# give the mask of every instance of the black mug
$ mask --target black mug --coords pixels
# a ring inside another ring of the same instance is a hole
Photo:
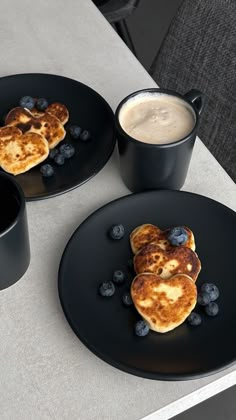
[[[199,121],[199,117],[203,110],[205,101],[204,94],[199,91],[194,89],[183,95],[178,94],[177,92],[165,89],[153,88],[145,89],[132,93],[122,100],[118,106],[115,114],[116,132],[117,136],[120,162],[120,167],[122,179],[129,190],[133,192],[137,192],[152,189],[170,189],[179,190],[183,185],[185,181],[197,133]],[[159,93],[173,96],[179,98],[191,107],[195,121],[193,128],[189,134],[180,140],[165,144],[152,144],[143,142],[132,137],[124,131],[120,123],[119,116],[121,109],[129,100],[134,98],[138,95],[147,93]]]
[[[0,174],[0,290],[7,288],[18,281],[25,274],[30,262],[30,250],[28,229],[26,209],[24,194],[21,188],[15,180],[14,177],[2,172]]]

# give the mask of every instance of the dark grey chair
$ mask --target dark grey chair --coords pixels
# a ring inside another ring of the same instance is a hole
[[[119,35],[130,49],[136,55],[136,51],[130,32],[126,23],[126,18],[132,14],[138,6],[139,0],[92,0],[106,18],[112,25]]]
[[[169,28],[168,32],[150,69],[150,73],[159,86],[175,90],[184,93],[193,88],[197,88],[206,94],[206,107],[201,119],[199,131],[199,136],[215,157],[236,183],[236,0],[183,0]]]

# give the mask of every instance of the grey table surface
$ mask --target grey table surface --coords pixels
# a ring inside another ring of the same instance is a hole
[[[30,266],[24,277],[16,284],[0,293],[0,416],[1,420],[91,419],[140,419],[144,417],[164,420],[236,383],[235,366],[205,378],[180,382],[167,382],[147,380],[127,374],[112,367],[99,359],[80,342],[67,324],[59,302],[57,290],[57,277],[58,267],[63,250],[72,233],[88,215],[105,203],[129,193],[120,178],[116,149],[110,160],[97,176],[79,188],[59,197],[27,204],[32,257]],[[124,96],[137,89],[156,86],[154,82],[119,38],[90,0],[72,0],[68,2],[57,0],[33,2],[29,0],[1,0],[0,29],[0,42],[1,59],[0,76],[28,72],[40,72],[64,75],[81,81],[98,91],[110,104],[113,110]],[[236,186],[201,142],[197,140],[184,190],[193,192],[213,198],[236,210]]]

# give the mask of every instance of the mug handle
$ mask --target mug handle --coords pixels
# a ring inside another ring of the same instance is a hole
[[[184,95],[188,101],[192,103],[195,107],[197,111],[199,116],[201,115],[205,105],[205,95],[200,91],[196,89],[192,89]]]

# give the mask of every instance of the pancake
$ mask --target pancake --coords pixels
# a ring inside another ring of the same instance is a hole
[[[6,117],[5,121],[6,125],[9,125],[17,127],[24,133],[29,132],[33,132],[41,135],[47,139],[50,150],[55,147],[65,138],[66,133],[62,124],[56,117],[46,113],[39,117],[34,117],[29,110],[21,107],[16,107],[9,112]]]
[[[173,245],[171,245],[168,239],[168,236],[171,229],[162,230],[158,227],[154,225],[150,224],[144,224],[139,226],[132,231],[130,235],[130,239],[131,249],[135,255],[141,248],[149,243],[155,243],[165,250],[169,250],[175,248]],[[195,242],[193,233],[188,227],[184,226],[188,234],[188,240],[183,246],[187,247],[195,251]]]
[[[42,136],[40,134],[28,132],[24,134],[16,127],[6,126],[0,129],[0,165],[2,169],[11,174],[16,175],[23,173],[45,160],[49,153],[48,141]]]
[[[65,105],[58,102],[54,102],[48,106],[44,112],[40,111],[39,111],[35,108],[34,107],[32,111],[31,109],[31,114],[35,117],[37,118],[40,117],[46,113],[47,113],[58,118],[61,123],[61,124],[65,125],[66,123],[69,119],[69,112],[66,106]]]
[[[185,274],[191,277],[195,282],[201,269],[201,264],[199,259],[196,253],[189,248],[182,246],[174,247],[170,250],[166,251],[162,249],[157,245],[151,243],[142,248],[134,257],[134,269],[137,274],[142,273],[148,272],[158,274],[162,279],[167,279],[176,274]]]
[[[0,140],[3,141],[11,139],[15,137],[21,136],[22,134],[21,130],[19,128],[11,126],[2,126],[4,127],[0,127]]]
[[[69,117],[69,112],[65,105],[58,102],[56,102],[49,105],[46,110],[46,113],[48,113],[58,118],[63,125],[65,125],[67,121],[68,123]]]
[[[135,254],[142,248],[149,243],[155,241],[159,236],[161,232],[161,228],[160,230],[157,226],[150,224],[144,224],[142,225],[137,227],[131,232],[130,237],[130,242],[131,248],[134,254]]]
[[[161,333],[164,333],[172,330],[184,322],[196,305],[197,297],[197,290],[196,286],[190,277],[180,274],[174,276],[167,280],[163,280],[159,275],[144,273],[136,276],[133,281],[131,287],[131,294],[134,305],[139,313],[147,322],[151,330]]]

